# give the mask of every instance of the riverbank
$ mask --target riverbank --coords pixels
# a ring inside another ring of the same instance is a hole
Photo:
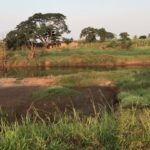
[[[1,63],[0,67],[3,68],[27,67],[72,67],[76,68],[83,67],[117,67],[138,66],[150,66],[150,49],[139,49],[119,50],[109,50],[89,49],[55,49],[57,50],[49,51],[40,51],[40,50],[36,52],[36,57],[32,59],[28,59],[28,51],[17,51],[7,52],[5,61]]]
[[[101,71],[95,70],[83,70],[76,72],[73,71],[66,74],[63,71],[56,75],[52,75],[44,77],[20,78],[0,78],[0,105],[3,106],[0,112],[0,119],[1,117],[0,126],[1,130],[0,135],[0,149],[44,149],[45,147],[49,149],[97,149],[141,149],[145,150],[150,148],[150,131],[149,118],[150,113],[149,109],[150,105],[150,69],[146,68],[134,69]]]
[[[1,130],[0,137],[0,149],[42,149],[46,148],[51,149],[145,149],[149,149],[150,138],[149,117],[150,113],[149,109],[150,105],[150,74],[149,63],[150,53],[149,49],[117,50],[81,49],[65,49],[49,52],[43,52],[39,51],[34,59],[30,60],[27,57],[28,52],[24,51],[9,52],[8,57],[8,68],[4,68],[0,73],[0,103],[1,107],[0,116],[1,120],[0,125]],[[121,68],[115,67],[119,64]]]

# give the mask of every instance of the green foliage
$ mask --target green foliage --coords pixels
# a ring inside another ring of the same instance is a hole
[[[129,40],[129,34],[126,32],[122,32],[124,33],[120,33],[121,40],[126,41],[124,40]]]
[[[84,28],[81,32],[80,37],[81,39],[82,37],[85,38],[86,43],[87,42],[94,42],[98,40],[96,38],[97,36],[100,37],[100,41],[103,42],[107,39],[113,39],[114,38],[114,34],[110,32],[108,32],[104,29],[106,28],[97,29],[92,27],[86,27],[88,28]]]
[[[143,35],[138,38],[140,39],[146,39],[148,37],[145,35]]]
[[[105,28],[100,28],[102,29],[98,29],[97,32],[98,36],[100,37],[100,41],[103,42],[106,40],[107,34],[107,30],[106,32]]]
[[[80,38],[85,38],[85,41],[88,42],[95,42],[96,40],[96,29],[95,29],[91,27],[86,27],[88,28],[85,28],[81,31]]]
[[[131,48],[132,44],[132,41],[130,40],[122,40],[121,43],[121,48],[123,49],[127,49]]]
[[[7,150],[9,149],[14,150],[24,150],[31,149],[29,150],[40,149],[46,150],[53,149],[51,150],[62,149],[68,150],[73,149],[100,149],[102,148],[106,150],[112,149],[116,149],[117,145],[117,133],[115,121],[113,117],[106,115],[101,119],[98,116],[93,118],[91,117],[82,119],[75,115],[73,118],[68,116],[59,117],[55,122],[46,121],[42,120],[37,122],[36,117],[33,122],[29,117],[27,117],[21,121],[20,125],[17,121],[11,125],[7,124],[5,121],[1,121],[0,125],[3,132],[1,132],[0,137],[0,149]],[[47,119],[50,120],[50,118]],[[38,114],[38,115],[42,119]]]
[[[116,42],[118,41],[112,41],[107,44],[107,48],[116,48],[120,45]]]
[[[121,101],[121,103],[123,107],[130,107],[134,106],[139,107],[145,107],[150,106],[150,89],[136,89],[138,90],[134,90],[123,92],[121,92],[118,96],[118,97]]]
[[[150,110],[148,109],[141,109],[133,108],[131,109],[122,109],[120,112],[119,118],[117,122],[118,122],[118,127],[119,131],[118,138],[119,144],[121,148],[122,149],[126,149],[135,150],[139,149],[146,150],[150,148],[150,119],[149,114],[150,116]]]
[[[80,93],[75,90],[65,87],[52,87],[45,90],[36,92],[33,93],[33,98],[37,100],[41,100],[50,98],[51,97],[59,97],[72,96],[77,94]]]
[[[132,42],[129,37],[129,34],[126,32],[122,32],[124,33],[120,33],[121,40],[121,44],[120,44],[122,49],[128,49],[132,46]]]
[[[73,38],[63,38],[63,42],[67,44],[71,44],[69,43],[73,42]]]
[[[50,13],[44,14],[38,13],[28,18],[28,20],[22,22],[18,25],[17,26],[15,30],[9,32],[6,37],[5,39],[6,45],[8,49],[13,49],[20,48],[21,46],[30,44],[30,45],[32,48],[37,41],[37,40],[41,40],[40,41],[46,48],[48,45],[50,40],[54,42],[52,43],[56,43],[56,42],[63,33],[68,33],[70,32],[65,22],[66,17],[64,15],[60,14],[54,14]]]

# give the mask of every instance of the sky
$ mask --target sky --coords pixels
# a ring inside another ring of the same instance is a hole
[[[5,36],[5,34],[12,30],[22,21],[27,20],[28,17],[33,15],[33,14],[41,12],[42,13],[60,13],[64,14],[67,18],[66,22],[68,26],[71,31],[69,37],[73,37],[75,39],[79,39],[80,32],[83,28],[91,26],[92,27],[99,28],[104,27],[108,31],[118,34],[122,32],[128,32],[131,36],[138,35],[142,35],[150,33],[150,0],[0,0],[0,36],[1,38]]]

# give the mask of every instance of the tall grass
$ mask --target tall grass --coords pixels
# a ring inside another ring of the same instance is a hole
[[[97,114],[95,117],[81,118],[78,115],[74,110],[74,118],[66,115],[62,116],[57,116],[53,122],[47,115],[47,120],[43,120],[39,115],[40,114],[35,113],[35,117],[36,118],[32,119],[28,116],[20,122],[17,121],[10,124],[5,120],[1,118],[0,126],[1,130],[0,135],[0,149],[5,150],[51,150],[70,150],[81,149],[86,150],[88,149],[121,150],[127,149],[134,150],[140,149],[145,150],[150,148],[150,109],[137,110],[139,109],[132,109],[124,110],[120,108],[117,112],[111,114],[105,113],[102,118]]]
[[[134,47],[150,47],[150,39],[149,38],[147,39],[139,39],[133,40],[133,43]]]
[[[90,65],[114,65],[118,64],[119,65],[124,64],[130,61],[139,61],[144,64],[144,62],[149,62],[150,53],[149,48],[140,49],[138,48],[133,48],[129,50],[124,50],[116,48],[112,49],[110,48],[104,49],[100,48],[99,49],[97,45],[100,43],[93,43],[85,45],[87,44],[85,44],[78,47],[80,48],[74,49],[63,49],[51,51],[50,52],[46,51],[38,51],[36,52],[36,56],[33,60],[28,60],[27,53],[29,52],[25,51],[19,51],[7,52],[7,60],[9,65],[15,65],[19,64],[32,66],[34,65],[38,66],[41,65],[46,66],[44,65],[57,66],[61,66]]]

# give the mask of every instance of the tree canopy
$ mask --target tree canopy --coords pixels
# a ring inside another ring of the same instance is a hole
[[[88,28],[85,28],[81,31],[80,38],[85,38],[85,41],[88,42],[92,42],[96,41],[96,29],[95,29],[91,27],[86,27]]]
[[[81,31],[80,38],[85,38],[85,41],[88,42],[92,42],[96,41],[96,38],[99,37],[101,42],[103,42],[107,39],[113,39],[115,37],[113,33],[109,32],[107,32],[105,28],[103,28],[97,29],[92,27],[88,27],[86,28],[85,28]]]
[[[125,41],[130,39],[129,36],[130,35],[126,32],[121,32],[123,33],[120,33],[121,40]]]
[[[67,17],[62,14],[58,13],[48,13],[46,14],[38,13],[28,18],[28,20],[22,22],[18,25],[16,26],[15,30],[9,32],[6,36],[5,43],[6,41],[6,46],[10,49],[15,49],[24,45],[33,43],[40,42],[46,47],[50,44],[56,44],[60,39],[60,38],[63,34],[64,33],[68,33],[70,32],[67,25],[66,24],[65,20],[66,18]]]

